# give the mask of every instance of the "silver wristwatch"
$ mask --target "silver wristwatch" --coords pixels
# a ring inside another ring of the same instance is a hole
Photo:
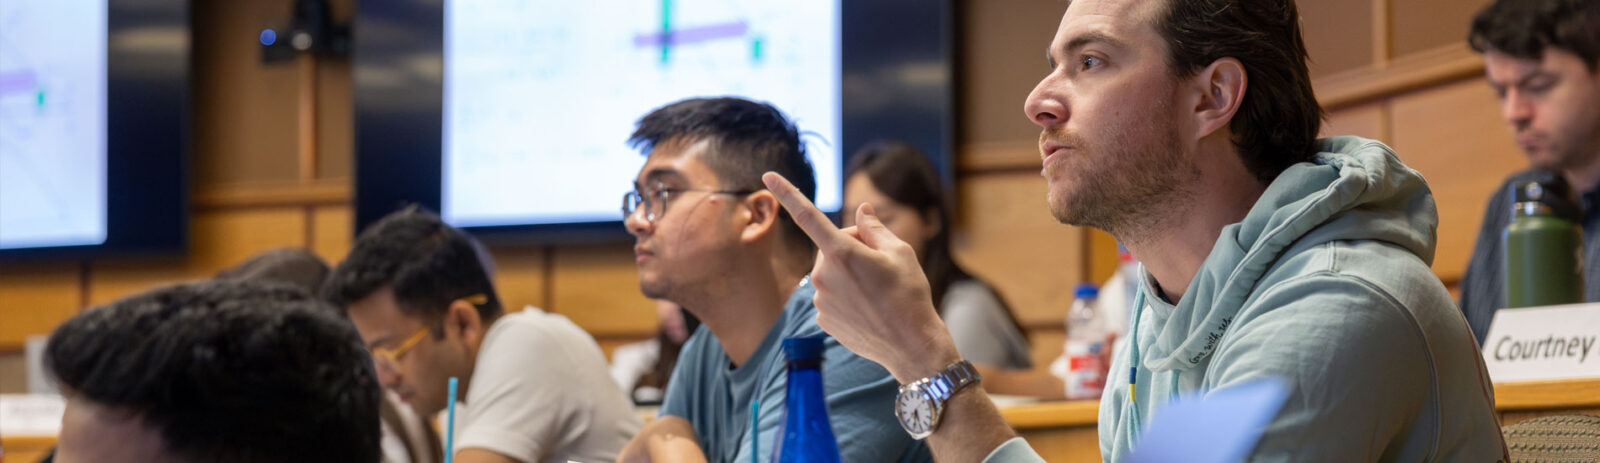
[[[923,439],[929,436],[938,428],[943,409],[947,400],[964,387],[981,381],[981,377],[971,363],[965,360],[961,360],[946,367],[935,375],[901,386],[895,405],[895,414],[904,430],[915,439]]]

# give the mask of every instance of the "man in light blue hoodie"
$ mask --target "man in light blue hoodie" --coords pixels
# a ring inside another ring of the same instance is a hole
[[[1145,265],[1130,336],[1118,343],[1099,418],[1101,455],[1112,462],[1127,458],[1150,416],[1181,394],[1203,394],[1264,377],[1277,377],[1289,385],[1289,397],[1248,458],[1263,461],[1492,461],[1507,456],[1493,410],[1492,390],[1471,332],[1438,278],[1431,272],[1437,220],[1433,199],[1423,179],[1379,142],[1349,137],[1316,140],[1322,114],[1313,94],[1293,0],[1076,0],[1070,4],[1048,52],[1051,70],[1028,97],[1024,110],[1043,131],[1039,139],[1051,213],[1063,223],[1100,228],[1115,236]],[[885,366],[903,385],[896,409],[907,432],[926,438],[939,460],[1038,461],[1038,456],[1008,428],[938,322],[912,250],[885,230],[869,206],[856,210],[858,228],[837,230],[777,174],[767,174],[766,183],[820,249],[812,275],[819,324],[848,348]]]

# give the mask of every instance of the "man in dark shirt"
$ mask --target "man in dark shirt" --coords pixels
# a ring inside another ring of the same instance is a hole
[[[1600,301],[1600,286],[1595,279],[1600,273],[1600,205],[1600,98],[1600,26],[1600,3],[1593,0],[1497,0],[1476,15],[1469,37],[1470,46],[1484,55],[1487,80],[1498,96],[1503,116],[1513,132],[1516,142],[1529,159],[1532,169],[1512,175],[1494,194],[1488,206],[1471,260],[1461,285],[1461,307],[1480,344],[1486,335],[1495,310],[1504,305],[1504,265],[1500,239],[1510,217],[1509,186],[1529,179],[1539,171],[1558,173],[1579,195],[1584,231],[1585,301]]]

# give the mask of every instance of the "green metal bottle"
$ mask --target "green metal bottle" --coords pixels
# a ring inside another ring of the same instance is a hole
[[[1535,180],[1513,185],[1511,219],[1503,234],[1505,297],[1504,306],[1510,308],[1565,304],[1582,302],[1584,291],[1582,271],[1582,232],[1577,223],[1578,212],[1567,186],[1559,176],[1548,175]]]

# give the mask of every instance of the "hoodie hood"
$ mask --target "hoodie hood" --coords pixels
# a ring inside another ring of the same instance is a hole
[[[1389,243],[1413,253],[1430,266],[1434,258],[1437,214],[1432,195],[1421,175],[1402,164],[1391,149],[1377,141],[1353,137],[1335,137],[1317,140],[1315,161],[1295,164],[1277,177],[1241,222],[1224,227],[1214,247],[1175,308],[1160,310],[1163,303],[1153,302],[1157,309],[1150,312],[1154,338],[1141,358],[1145,367],[1155,371],[1182,370],[1203,366],[1249,298],[1273,282],[1267,272],[1291,246],[1302,247],[1343,240],[1374,240]],[[1141,290],[1147,300],[1156,301],[1146,274]]]

